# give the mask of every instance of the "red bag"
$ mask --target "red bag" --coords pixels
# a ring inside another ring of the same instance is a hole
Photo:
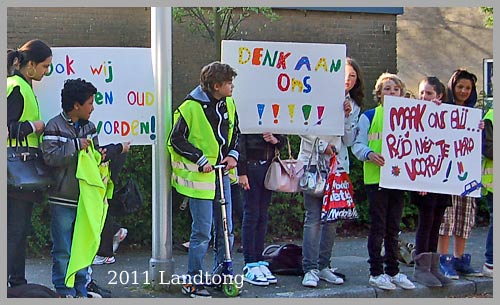
[[[358,215],[353,198],[354,193],[352,184],[347,172],[339,172],[335,170],[331,170],[327,178],[327,184],[323,198],[322,213],[321,218],[322,222],[334,222],[340,220],[354,220],[358,218]],[[335,165],[330,164],[330,167],[333,169]]]

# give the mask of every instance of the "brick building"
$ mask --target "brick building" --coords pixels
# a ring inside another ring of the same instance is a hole
[[[423,75],[436,75],[445,83],[455,68],[462,67],[467,68],[478,76],[478,90],[482,90],[482,58],[493,58],[493,29],[486,29],[483,24],[483,16],[478,7],[420,7],[400,8],[384,7],[354,8],[277,8],[273,10],[281,16],[279,21],[271,22],[258,14],[242,22],[240,34],[233,39],[327,43],[342,43],[347,45],[347,53],[358,61],[363,69],[366,83],[365,102],[368,106],[373,105],[372,91],[375,80],[383,71],[397,72],[415,94],[418,81]],[[39,38],[48,42],[51,46],[150,47],[151,39],[151,9],[147,7],[121,8],[32,8],[8,7],[7,12],[7,47],[15,47],[32,38]],[[203,65],[216,59],[213,42],[189,31],[187,25],[173,22],[173,48],[172,87],[173,106],[178,105],[188,91],[197,84],[200,69]]]
[[[396,72],[396,15],[403,13],[403,8],[315,8],[303,9],[274,9],[281,17],[279,21],[271,22],[261,15],[255,15],[245,20],[242,24],[240,34],[236,39],[272,41],[284,41],[346,44],[348,55],[356,58],[363,68],[367,85],[366,94],[368,103],[372,100],[371,90],[378,75],[385,71]],[[39,38],[56,47],[92,46],[101,47],[150,47],[151,17],[151,8],[23,8],[9,7],[7,11],[7,46],[13,48],[30,39]],[[216,59],[215,50],[211,41],[189,31],[186,24],[173,23],[173,44],[172,90],[173,104],[178,105],[188,91],[197,84],[200,70],[203,65]]]

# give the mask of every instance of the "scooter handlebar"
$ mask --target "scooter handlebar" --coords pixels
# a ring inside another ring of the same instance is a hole
[[[219,164],[217,165],[212,165],[212,169],[215,170],[221,168],[219,169],[223,169],[227,166],[224,164]],[[199,172],[203,172],[203,166],[199,166],[198,169]]]

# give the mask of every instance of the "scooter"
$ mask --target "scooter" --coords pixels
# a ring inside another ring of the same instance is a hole
[[[240,291],[237,285],[233,279],[233,268],[231,254],[230,249],[229,236],[229,232],[227,222],[226,204],[226,200],[224,195],[223,176],[223,171],[226,165],[217,165],[213,167],[217,171],[220,189],[220,197],[219,202],[221,207],[221,211],[223,230],[224,244],[225,250],[225,254],[223,262],[219,264],[215,270],[214,269],[213,275],[218,275],[223,279],[228,278],[230,279],[228,283],[226,281],[218,286],[221,287],[224,294],[229,297],[235,297],[239,295]]]

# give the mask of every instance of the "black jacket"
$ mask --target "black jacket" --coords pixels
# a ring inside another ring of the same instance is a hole
[[[238,171],[238,175],[247,175],[247,161],[271,160],[275,154],[275,146],[279,150],[285,145],[286,141],[286,136],[275,134],[273,135],[280,141],[274,145],[265,141],[263,138],[262,134],[241,134],[239,141],[239,148],[240,156],[237,167]]]

